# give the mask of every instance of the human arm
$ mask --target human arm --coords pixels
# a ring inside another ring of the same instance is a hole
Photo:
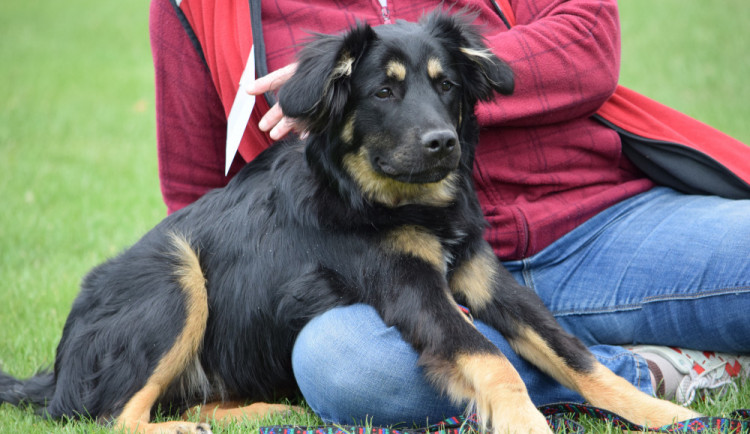
[[[614,92],[619,76],[620,56],[620,32],[616,0],[510,0],[518,23],[508,32],[496,25],[487,29],[488,44],[497,55],[512,66],[516,79],[516,88],[512,97],[499,99],[497,103],[480,105],[478,112],[482,125],[497,123],[514,126],[546,125],[592,115]]]

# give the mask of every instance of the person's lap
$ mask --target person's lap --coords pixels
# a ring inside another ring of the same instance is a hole
[[[645,361],[618,345],[643,343],[732,352],[750,352],[750,326],[742,312],[750,310],[750,217],[750,201],[730,201],[712,197],[686,196],[664,188],[657,188],[605,210],[534,257],[504,264],[518,280],[535,289],[564,327],[583,340],[602,363],[648,393],[652,392]],[[386,327],[371,307],[360,305],[337,308],[311,321],[302,331],[295,344],[293,356],[294,372],[307,403],[325,420],[340,423],[372,417],[375,424],[422,423],[463,412],[463,406],[452,404],[426,381],[416,364],[417,356],[395,329]],[[514,354],[500,334],[477,321],[477,328],[503,351],[523,377],[535,404],[582,400]]]
[[[750,306],[750,201],[735,201],[714,197],[684,195],[665,188],[656,188],[606,210],[538,254],[528,259],[504,264],[520,282],[535,289],[562,325],[589,345],[598,344],[621,345],[639,343],[675,346],[737,353],[750,351],[750,325],[745,314]]]

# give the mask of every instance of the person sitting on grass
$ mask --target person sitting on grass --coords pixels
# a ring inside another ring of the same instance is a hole
[[[616,130],[592,117],[618,88],[620,37],[616,0],[517,0],[509,2],[468,0],[451,2],[453,10],[473,10],[495,55],[512,65],[516,75],[515,94],[497,102],[481,104],[477,112],[482,128],[473,177],[488,225],[486,236],[498,257],[519,282],[534,289],[565,328],[588,345],[601,363],[645,392],[689,403],[699,390],[716,389],[750,373],[750,327],[750,218],[750,200],[686,193],[655,183],[623,153],[623,138]],[[293,1],[257,2],[251,20],[247,2],[218,3],[196,0],[152,0],[150,28],[156,80],[157,135],[161,188],[169,213],[188,205],[210,189],[223,186],[248,161],[291,131],[295,123],[262,96],[279,88],[292,73],[295,53],[312,32],[338,33],[357,21],[385,25],[397,19],[415,20],[444,3],[434,0],[362,2]],[[304,328],[295,343],[292,362],[295,376],[307,404],[326,421],[340,423],[371,417],[374,424],[417,423],[463,412],[428,383],[416,362],[416,353],[366,305],[337,308],[314,319]],[[507,355],[526,383],[535,404],[582,399],[517,356],[498,332],[477,321],[475,326]],[[237,93],[246,91],[259,97],[227,177],[225,173],[227,118]],[[272,72],[241,89],[237,86],[252,46],[263,54],[254,67]]]

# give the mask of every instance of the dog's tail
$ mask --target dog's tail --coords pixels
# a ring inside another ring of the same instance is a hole
[[[20,380],[11,376],[0,370],[0,404],[4,403],[8,403],[16,406],[20,405],[29,404],[38,407],[44,406],[51,398],[55,390],[55,381],[54,374],[49,371],[41,371],[27,380]]]

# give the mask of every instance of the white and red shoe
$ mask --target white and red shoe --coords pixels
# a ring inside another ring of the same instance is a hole
[[[662,346],[640,345],[627,348],[651,361],[657,360],[649,355],[655,355],[668,362],[677,372],[677,377],[670,377],[661,364],[663,379],[667,386],[664,392],[665,398],[674,400],[684,405],[692,403],[698,394],[702,395],[709,391],[715,391],[721,394],[725,392],[727,388],[736,388],[735,380],[750,378],[750,355],[735,355],[710,351],[702,351]]]

